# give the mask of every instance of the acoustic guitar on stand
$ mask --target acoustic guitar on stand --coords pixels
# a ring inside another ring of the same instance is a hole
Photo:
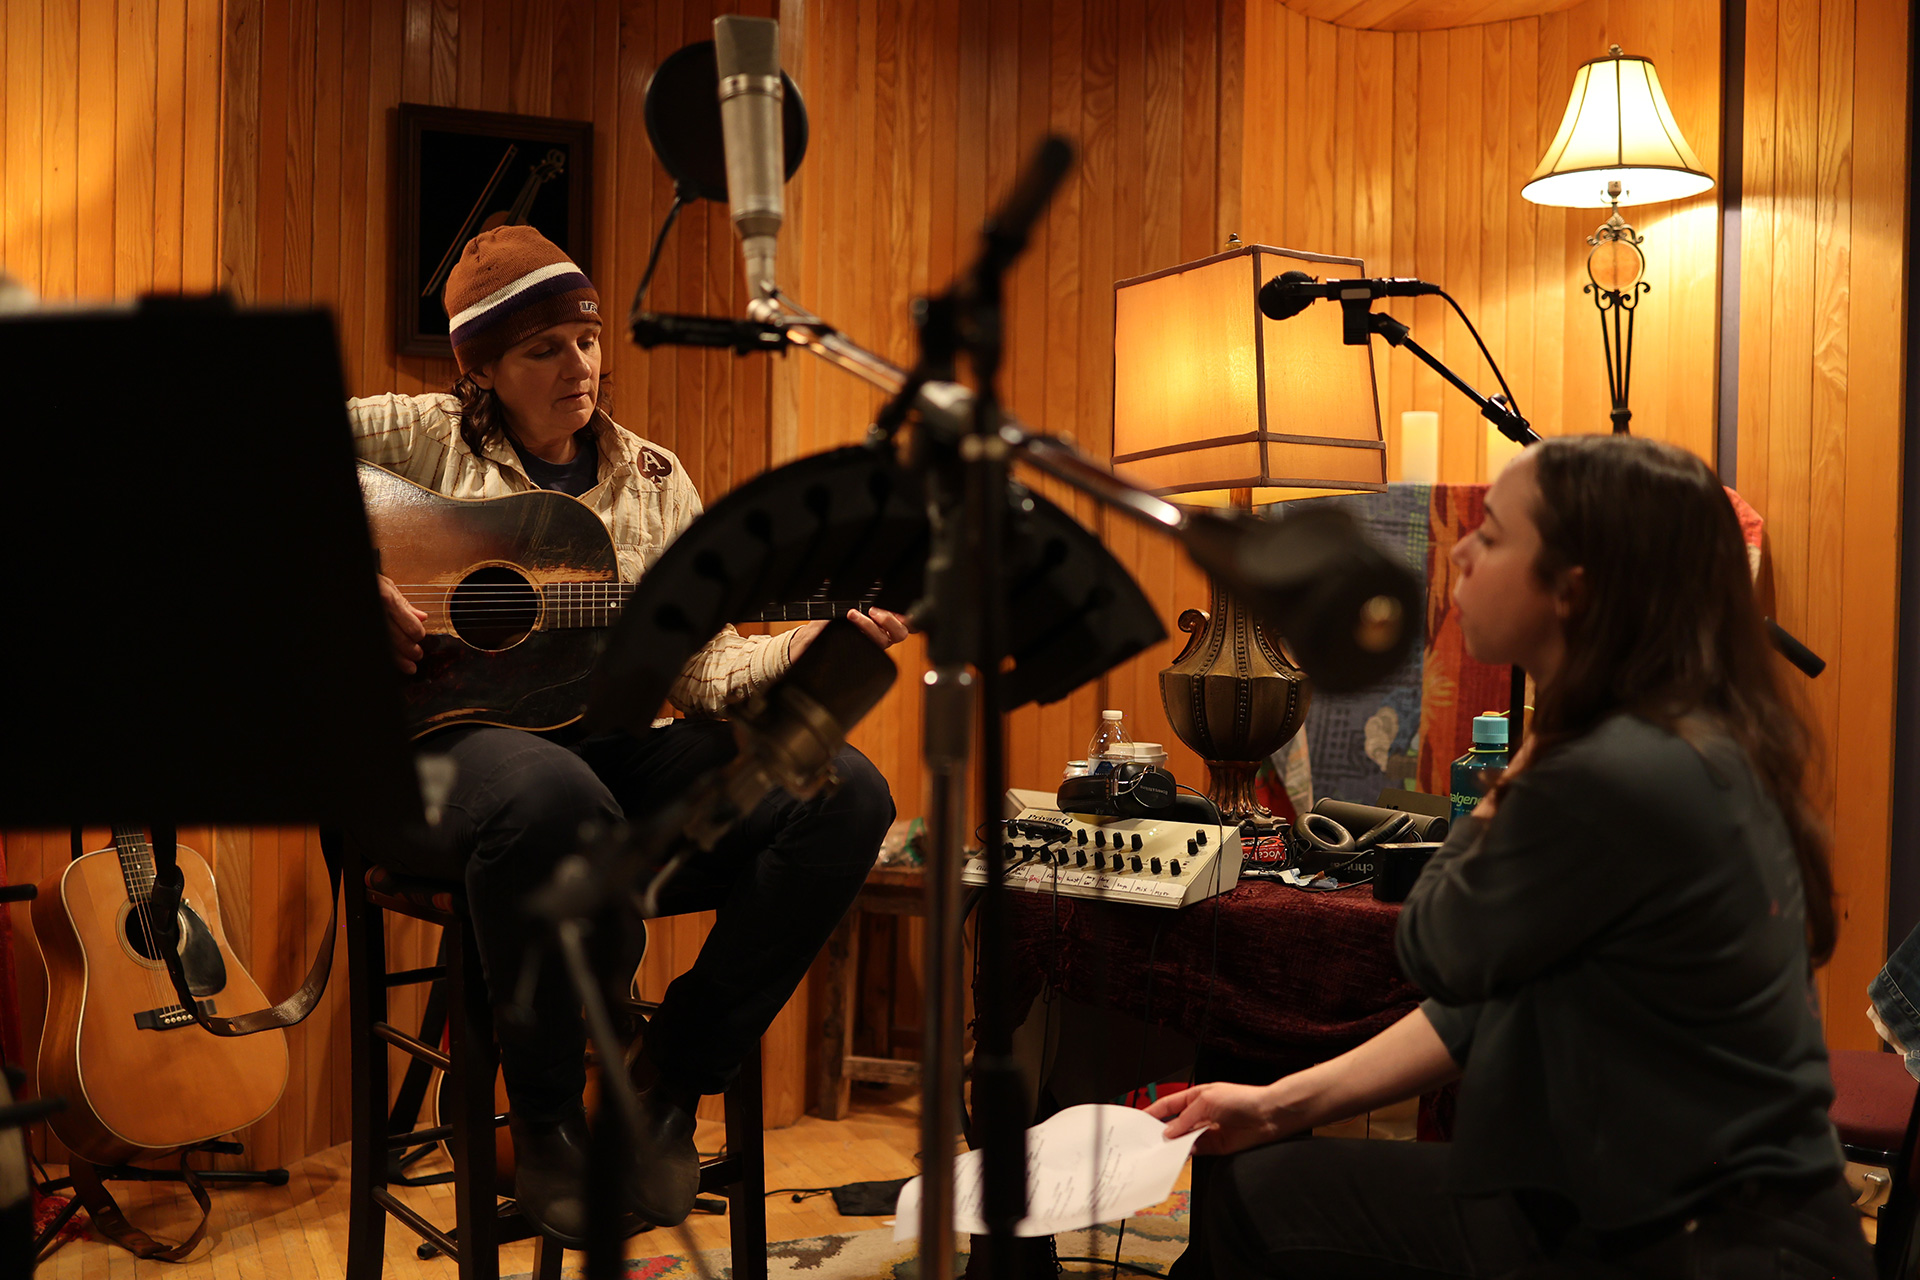
[[[364,460],[357,465],[362,495],[382,571],[427,618],[416,673],[402,682],[406,717],[415,736],[457,724],[489,724],[534,731],[558,728],[583,715],[590,677],[630,589],[621,582],[613,538],[593,508],[563,492],[536,490],[484,499],[452,499]],[[839,617],[870,602],[815,599],[774,607],[741,622],[777,622]]]
[[[155,868],[153,848],[140,827],[114,827],[112,848],[80,856],[41,886],[30,913],[48,974],[47,1016],[38,1057],[38,1088],[43,1095],[64,1095],[71,1105],[47,1120],[54,1133],[76,1155],[102,1166],[149,1158],[230,1134],[260,1119],[279,1101],[289,1077],[285,1031],[275,1029],[239,1038],[216,1037],[199,1026],[180,1004],[155,942],[151,902]],[[178,915],[181,958],[193,994],[210,1013],[233,1014],[265,1008],[269,1002],[226,943],[212,871],[198,853],[179,845],[176,858],[186,884]]]

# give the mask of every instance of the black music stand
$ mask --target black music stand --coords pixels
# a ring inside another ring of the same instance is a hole
[[[0,829],[140,823],[154,827],[156,854],[170,863],[172,830],[185,823],[345,826],[397,830],[422,820],[421,804],[355,471],[333,324],[326,311],[240,311],[220,298],[146,300],[132,310],[31,312],[0,318],[15,483],[0,510],[0,537],[18,566],[9,626],[0,631]]]
[[[0,544],[12,546],[18,596],[0,640],[0,779],[0,827],[54,827],[121,822],[253,824],[405,823],[422,815],[353,460],[332,320],[322,311],[238,311],[218,300],[148,301],[132,312],[39,313],[0,319],[15,481],[0,511]]]

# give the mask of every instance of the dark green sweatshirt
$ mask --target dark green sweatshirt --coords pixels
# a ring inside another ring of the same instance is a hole
[[[1451,1158],[1452,1189],[1467,1194],[1536,1188],[1563,1196],[1592,1230],[1614,1230],[1675,1214],[1734,1182],[1809,1183],[1837,1178],[1843,1162],[1827,1111],[1833,1093],[1807,957],[1802,881],[1784,822],[1739,749],[1723,736],[1703,732],[1698,746],[1640,719],[1621,715],[1552,753],[1514,779],[1492,820],[1462,820],[1429,864],[1406,902],[1395,941],[1405,974],[1431,997],[1422,1007],[1463,1072]]]

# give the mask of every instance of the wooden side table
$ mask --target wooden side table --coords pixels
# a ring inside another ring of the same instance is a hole
[[[866,913],[924,917],[923,873],[920,867],[874,866],[855,902],[836,929],[823,952],[825,1005],[812,1051],[818,1055],[816,1110],[823,1118],[837,1120],[848,1114],[852,1081],[917,1084],[921,1075],[918,1061],[859,1056],[852,1053],[855,1017],[858,1004],[860,918]]]

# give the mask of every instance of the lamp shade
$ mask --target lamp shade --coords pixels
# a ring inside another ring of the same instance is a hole
[[[1370,345],[1344,346],[1340,305],[1321,302],[1284,321],[1269,320],[1257,308],[1259,285],[1288,269],[1319,276],[1346,277],[1364,275],[1362,262],[1253,245],[1117,284],[1115,306],[1114,465],[1136,483],[1186,504],[1230,506],[1234,490],[1250,490],[1254,507],[1297,497],[1385,489],[1386,469]]]
[[[1674,200],[1698,194],[1713,186],[1674,120],[1653,65],[1645,58],[1626,55],[1615,45],[1609,54],[1583,64],[1576,72],[1568,108],[1558,132],[1521,194],[1534,203],[1565,207],[1600,207]],[[1616,198],[1608,193],[1609,182],[1621,184]]]

